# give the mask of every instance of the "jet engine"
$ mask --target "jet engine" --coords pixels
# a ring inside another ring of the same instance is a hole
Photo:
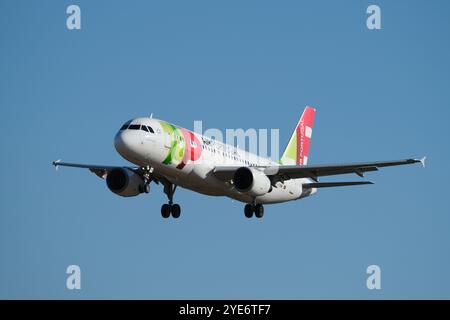
[[[144,188],[145,183],[143,178],[139,175],[129,169],[123,168],[115,168],[107,173],[106,181],[108,188],[114,193],[121,196],[126,197],[136,196],[140,194]]]
[[[239,192],[246,193],[253,196],[261,196],[271,191],[272,189],[271,182],[269,178],[262,172],[256,169],[247,167],[242,167],[237,169],[234,175],[233,180],[235,187]]]

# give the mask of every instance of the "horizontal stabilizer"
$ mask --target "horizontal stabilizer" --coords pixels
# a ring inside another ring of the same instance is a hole
[[[347,186],[362,185],[373,184],[372,182],[368,181],[355,181],[353,182],[325,182],[309,183],[303,184],[304,189],[305,188],[315,188],[334,187]]]

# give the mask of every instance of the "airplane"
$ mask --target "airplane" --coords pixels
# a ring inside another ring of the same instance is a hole
[[[173,202],[174,195],[178,186],[209,196],[225,196],[244,203],[244,215],[248,218],[262,218],[264,214],[264,205],[284,202],[301,199],[315,194],[319,188],[374,184],[368,181],[320,182],[319,177],[347,174],[355,174],[363,178],[365,172],[372,172],[384,167],[420,163],[424,166],[426,157],[419,159],[409,159],[386,161],[376,161],[334,164],[307,165],[313,126],[316,109],[308,105],[304,110],[281,157],[278,162],[251,153],[231,145],[223,143],[162,120],[151,117],[142,117],[129,120],[121,126],[114,139],[115,150],[124,158],[135,166],[109,166],[69,163],[58,160],[52,163],[56,169],[62,166],[88,169],[99,177],[106,180],[106,184],[110,191],[122,197],[130,197],[150,192],[150,183],[162,184],[164,192],[169,201],[161,206],[161,214],[163,218],[180,218],[181,206]]]

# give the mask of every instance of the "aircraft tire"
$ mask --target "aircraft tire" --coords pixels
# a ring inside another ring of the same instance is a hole
[[[246,204],[244,208],[244,213],[246,218],[251,218],[253,215],[254,209],[252,205],[250,204]]]
[[[161,208],[161,214],[163,218],[168,218],[170,216],[171,210],[171,206],[168,204],[163,204]]]
[[[258,218],[262,218],[264,215],[264,209],[263,205],[259,204],[258,203],[255,207],[255,216]]]
[[[171,208],[171,211],[173,218],[179,218],[181,214],[181,208],[179,204],[173,204]]]

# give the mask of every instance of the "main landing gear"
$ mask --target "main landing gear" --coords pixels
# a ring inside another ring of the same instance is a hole
[[[262,218],[264,215],[264,208],[262,204],[256,204],[252,203],[254,204],[246,204],[244,208],[244,213],[246,218],[252,218],[253,214],[258,218]]]
[[[164,194],[165,192],[168,198],[168,202],[167,204],[163,204],[161,208],[161,214],[163,218],[168,218],[171,214],[173,218],[179,218],[181,214],[181,209],[180,205],[176,204],[173,204],[173,196],[177,187],[178,186],[171,184],[173,183],[166,183],[164,186]]]

